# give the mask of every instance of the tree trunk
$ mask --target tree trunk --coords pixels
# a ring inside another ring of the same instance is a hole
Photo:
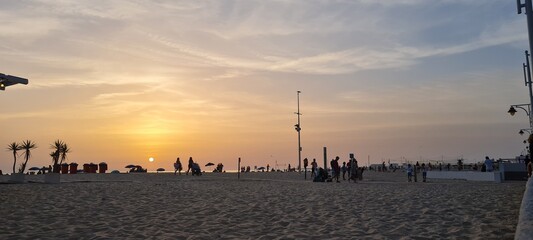
[[[16,157],[16,153],[14,151],[13,153],[14,158],[13,169],[13,173],[16,173],[16,161],[17,161]]]

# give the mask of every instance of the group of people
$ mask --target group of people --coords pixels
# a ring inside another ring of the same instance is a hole
[[[412,182],[414,176],[414,180],[416,183],[417,179],[417,174],[418,172],[422,172],[423,182],[426,182],[427,177],[428,165],[427,167],[425,163],[422,163],[421,165],[417,162],[414,166],[410,164],[408,164],[406,170],[408,178],[408,182]]]
[[[201,175],[201,170],[199,164],[194,162],[191,156],[188,161],[188,168],[186,172],[186,175],[188,175],[190,171],[192,175],[196,175],[199,176]],[[174,164],[175,171],[174,174],[178,173],[180,176],[183,169],[179,156]]]
[[[351,179],[355,183],[358,178],[361,180],[362,178],[362,171],[358,166],[357,160],[353,157],[349,159],[348,163],[343,162],[342,167],[339,163],[340,158],[338,156],[330,161],[331,173],[331,177],[326,170],[318,167],[318,165],[315,158],[311,163],[311,177],[314,182],[318,182],[331,181],[335,180],[338,183],[340,183],[340,176],[342,172],[342,179],[350,181]],[[305,171],[307,171],[308,161],[306,157],[303,162]]]

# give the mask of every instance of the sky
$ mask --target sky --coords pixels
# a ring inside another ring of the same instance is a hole
[[[11,142],[34,141],[38,144],[27,166],[46,166],[51,163],[50,146],[57,139],[65,141],[71,149],[67,162],[88,163],[108,162],[110,170],[123,170],[126,164],[140,164],[151,170],[161,167],[171,170],[176,157],[185,162],[190,156],[201,165],[208,162],[223,163],[226,169],[236,169],[239,156],[243,165],[281,167],[298,165],[298,135],[293,126],[297,123],[297,91],[301,91],[300,99],[302,157],[323,162],[323,148],[327,147],[328,160],[337,156],[344,162],[352,152],[363,164],[372,163],[435,160],[477,162],[486,158],[513,158],[524,152],[526,136],[520,136],[517,131],[528,126],[528,118],[521,109],[513,118],[507,112],[511,104],[529,103],[528,89],[524,84],[522,66],[528,46],[526,16],[517,14],[515,1],[479,0],[233,0],[192,1],[96,0],[1,0],[0,8],[0,73],[29,78],[29,85],[14,85],[1,92],[0,168],[5,173],[11,172],[14,157],[6,148]]]

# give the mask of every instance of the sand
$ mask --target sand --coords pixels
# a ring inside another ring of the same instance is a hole
[[[404,173],[365,172],[365,180],[357,183],[315,183],[303,180],[303,173],[245,173],[239,181],[235,173],[218,174],[209,173],[199,177],[168,174],[93,174],[63,175],[60,184],[27,183],[23,184],[0,184],[0,239],[58,239],[62,238],[89,239],[358,239],[513,239],[518,219],[520,205],[526,182],[507,182],[503,183],[432,180],[426,183],[407,183]],[[38,182],[43,180],[42,176],[28,176],[27,180]]]

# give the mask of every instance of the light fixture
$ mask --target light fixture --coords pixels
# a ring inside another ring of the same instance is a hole
[[[508,112],[511,116],[515,116],[514,115],[517,111],[516,110],[512,105],[508,111]]]

